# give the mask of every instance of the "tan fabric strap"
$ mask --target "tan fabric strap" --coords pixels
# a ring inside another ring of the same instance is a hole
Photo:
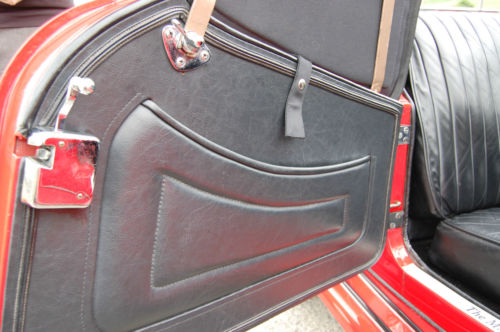
[[[380,92],[383,86],[385,76],[388,52],[391,30],[393,16],[395,4],[395,0],[383,0],[379,32],[376,54],[373,79],[371,89],[377,92]]]
[[[8,5],[13,6],[22,1],[23,0],[0,0],[0,2],[4,3]]]
[[[187,31],[193,31],[203,37],[205,33],[212,13],[215,5],[216,0],[194,0],[189,13],[184,29]]]

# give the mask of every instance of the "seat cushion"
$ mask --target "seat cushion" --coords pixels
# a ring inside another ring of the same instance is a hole
[[[469,213],[465,213],[442,221],[438,226],[432,244],[430,252],[430,258],[432,262],[464,283],[489,297],[500,301],[500,208],[490,208]]]

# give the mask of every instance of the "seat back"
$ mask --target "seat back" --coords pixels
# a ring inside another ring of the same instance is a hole
[[[419,17],[410,65],[410,77],[417,113],[417,127],[411,195],[411,216],[415,218],[444,218],[460,213],[498,205],[500,201],[500,140],[499,131],[500,109],[500,16],[496,13],[423,11]]]

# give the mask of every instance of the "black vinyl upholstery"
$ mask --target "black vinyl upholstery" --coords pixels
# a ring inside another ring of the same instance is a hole
[[[440,219],[431,249],[430,257],[435,264],[473,287],[477,286],[500,298],[500,269],[500,210],[494,207],[500,204],[500,153],[499,149],[500,85],[500,18],[496,13],[437,12],[429,11],[421,13],[417,27],[414,50],[410,63],[410,75],[418,118],[412,181],[411,216],[416,219]]]
[[[451,219],[442,221],[439,225],[432,246],[430,256],[433,262],[448,272],[466,281],[484,294],[489,294],[496,298],[500,298],[500,283],[498,278],[500,274],[500,208],[493,208],[461,214]]]

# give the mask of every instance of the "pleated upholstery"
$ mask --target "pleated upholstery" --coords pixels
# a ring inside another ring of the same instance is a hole
[[[445,12],[422,11],[418,22],[413,52],[410,62],[410,76],[417,113],[417,130],[411,200],[412,212],[417,217],[430,217],[445,218],[461,213],[496,206],[500,204],[500,139],[499,135],[500,101],[500,19],[498,14],[473,12]]]

